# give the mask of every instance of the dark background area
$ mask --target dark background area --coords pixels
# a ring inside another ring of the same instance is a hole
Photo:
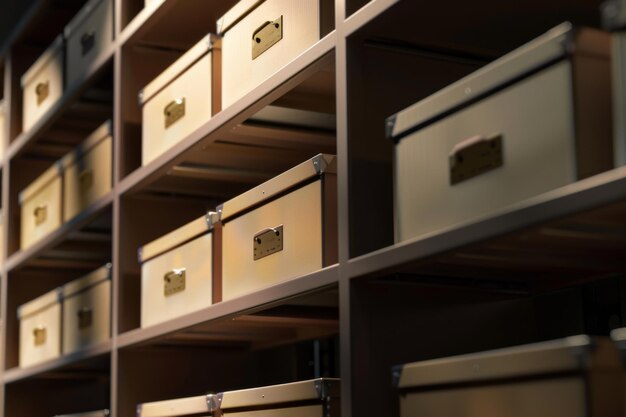
[[[3,48],[7,39],[19,21],[28,9],[36,0],[0,0],[0,48]]]

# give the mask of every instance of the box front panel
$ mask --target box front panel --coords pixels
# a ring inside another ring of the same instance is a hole
[[[224,34],[222,54],[223,65],[222,84],[222,108],[228,106],[253,89],[320,39],[320,0],[268,0],[262,3],[243,19]]]
[[[175,144],[186,137],[211,118],[212,113],[211,76],[212,78],[211,52],[202,58],[170,84],[152,98],[143,106],[142,139],[142,164],[145,165]]]
[[[402,139],[395,149],[395,187],[396,241],[402,241],[491,214],[512,204],[572,182],[576,180],[575,151],[575,135],[573,121],[570,63],[562,62]]]
[[[58,357],[61,352],[61,336],[60,332],[61,324],[61,306],[59,302],[28,317],[23,317],[20,322],[19,367],[25,367]]]
[[[324,413],[324,407],[321,403],[317,404],[297,407],[273,408],[260,410],[233,412],[229,412],[228,410],[224,410],[222,416],[225,417],[324,417],[328,415]]]
[[[146,262],[142,266],[141,309],[141,326],[145,327],[184,315],[211,305],[212,301],[212,236],[210,232],[183,245]]]
[[[61,203],[61,178],[57,177],[44,187],[36,194],[22,204],[21,211],[21,249],[25,249],[58,228],[62,224]]]
[[[105,195],[111,190],[112,184],[112,137],[108,137],[99,143],[86,154],[65,169],[64,174],[64,208],[63,212],[64,222],[71,219],[97,200]]]
[[[102,0],[84,21],[74,29],[67,41],[67,85],[70,86],[80,78],[101,54],[109,48],[113,40],[113,0]]]
[[[223,300],[230,299],[322,268],[322,197],[321,181],[318,180],[243,215],[225,223],[223,227],[223,263],[222,282]],[[271,246],[265,247],[267,241]]]
[[[24,86],[23,91],[23,131],[27,131],[63,96],[63,70],[64,53],[61,49],[47,64],[37,75]]]
[[[472,387],[466,388],[444,389],[404,394],[400,396],[400,417],[435,416],[440,417],[482,417],[487,416],[510,417],[587,417],[585,384],[582,378],[568,378]]]
[[[66,298],[63,303],[63,353],[67,354],[88,346],[106,341],[110,338],[111,318],[111,280],[106,280],[85,291]]]
[[[7,144],[6,133],[5,114],[1,107],[1,101],[0,103],[0,158],[4,158],[5,148],[8,143]]]

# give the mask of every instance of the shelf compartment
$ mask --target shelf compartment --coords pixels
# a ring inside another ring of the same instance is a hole
[[[392,272],[469,279],[481,277],[496,280],[515,280],[526,283],[535,291],[543,291],[556,287],[574,285],[607,277],[624,275],[626,268],[624,261],[626,254],[626,168],[621,167],[589,178],[527,200],[500,212],[496,215],[466,224],[458,225],[423,237],[399,244],[350,260],[346,266],[348,274],[355,279]]]
[[[157,191],[167,190],[174,183],[179,191],[187,189],[193,194],[198,194],[198,188],[209,194],[213,193],[210,187],[203,187],[199,177],[219,185],[225,177],[231,177],[230,182],[237,180],[236,170],[242,171],[240,183],[247,189],[321,152],[335,152],[336,142],[334,129],[302,129],[292,126],[269,125],[251,122],[255,114],[270,104],[334,115],[335,109],[334,31],[275,74],[253,91],[231,106],[218,113],[204,125],[146,166],[140,166],[141,142],[140,112],[135,100],[132,105],[134,109],[122,110],[125,115],[121,127],[126,157],[120,162],[122,179],[120,192],[124,194],[153,189]],[[195,169],[196,175],[187,175],[190,167]],[[177,179],[168,178],[183,172]],[[133,86],[138,90],[141,86],[137,83]]]
[[[142,329],[138,328],[126,332],[118,336],[118,347],[123,348],[148,343],[152,344],[157,343],[164,339],[176,340],[176,337],[186,338],[182,334],[189,332],[194,333],[196,326],[199,330],[204,326],[211,326],[214,321],[223,321],[228,323],[232,317],[251,314],[264,311],[272,307],[289,304],[295,300],[306,300],[307,295],[318,293],[324,293],[328,295],[316,297],[321,299],[332,298],[332,288],[338,283],[338,266],[331,266],[311,274],[293,279],[235,299],[218,303],[199,311],[153,326]],[[232,325],[237,327],[237,320],[234,320]],[[332,327],[332,323],[328,321],[327,325]],[[308,322],[304,320],[303,325]]]
[[[625,279],[612,279],[574,288],[535,295],[522,291],[510,291],[508,287],[476,288],[465,283],[445,284],[440,282],[424,283],[393,279],[388,275],[387,279],[373,278],[352,282],[350,288],[351,307],[350,336],[352,342],[351,359],[352,364],[350,401],[353,415],[373,413],[389,413],[399,407],[398,393],[392,385],[392,367],[406,363],[513,346],[583,334],[608,335],[611,329],[620,326],[625,317],[619,300],[624,295]],[[376,402],[363,402],[358,399],[376,397]]]
[[[49,268],[58,269],[94,269],[111,260],[112,232],[112,206],[115,192],[109,192],[77,216],[29,247],[23,250],[16,250],[19,246],[19,208],[16,201],[10,211],[12,219],[9,223],[9,228],[14,227],[9,233],[12,238],[9,248],[10,255],[5,264],[5,269],[9,271],[32,268],[37,269]]]
[[[90,357],[80,360],[55,362],[53,367],[24,370],[17,369],[4,374],[5,386],[4,402],[5,406],[4,414],[19,417],[57,415],[109,408],[110,400],[110,367],[111,359],[110,344],[105,349],[93,350]]]
[[[338,294],[336,284],[284,300],[219,319],[197,323],[189,327],[179,325],[173,332],[132,344],[124,344],[125,335],[120,336],[119,357],[120,374],[118,416],[132,416],[138,403],[272,384],[289,382],[321,376],[338,376]],[[138,383],[146,372],[150,372],[152,384]],[[130,342],[133,337],[130,333],[125,342]]]
[[[21,133],[21,89],[19,85],[19,79],[14,79],[12,89],[16,94],[11,102],[12,114],[17,116],[12,118],[12,126],[16,131],[12,132],[12,140],[7,152],[9,158],[28,157],[57,159],[66,154],[104,122],[113,116],[113,59],[115,48],[115,42],[94,64],[87,72],[84,77],[66,88],[62,97],[30,130]],[[21,61],[16,61],[16,71]]]
[[[120,38],[124,44],[137,44],[150,45],[161,48],[178,49],[186,49],[190,47],[208,33],[216,33],[216,21],[238,1],[230,0],[208,4],[203,0],[154,0],[144,7],[144,0],[125,0],[122,4],[122,31]],[[179,30],[182,26],[186,30]]]

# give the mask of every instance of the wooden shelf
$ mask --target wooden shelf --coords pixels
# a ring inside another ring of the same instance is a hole
[[[81,378],[78,376],[93,373],[93,366],[101,363],[103,359],[107,360],[112,350],[112,343],[110,340],[94,346],[91,346],[79,351],[64,355],[58,358],[39,364],[24,368],[14,368],[5,371],[3,375],[4,383],[9,384],[15,383],[34,378],[53,379],[68,379]]]
[[[432,233],[424,237],[405,242],[350,260],[346,266],[349,276],[355,279],[376,275],[404,273],[427,276],[516,280],[530,283],[535,289],[557,284],[573,284],[605,277],[622,275],[626,272],[623,260],[626,254],[626,168],[621,167],[529,199],[492,216]]]
[[[312,293],[321,293],[328,292],[328,297],[333,298],[332,288],[336,288],[338,281],[338,266],[331,266],[317,272],[304,276],[292,279],[271,287],[230,300],[215,304],[202,310],[156,325],[145,328],[140,328],[123,333],[117,337],[117,345],[120,349],[152,343],[162,343],[169,340],[185,340],[189,334],[200,333],[203,327],[211,328],[214,322],[227,322],[226,327],[222,324],[216,325],[218,333],[224,334],[224,326],[230,331],[231,335],[226,335],[223,342],[227,342],[237,330],[237,325],[244,322],[244,317],[282,305],[297,301]],[[320,326],[324,335],[329,330],[336,330],[336,320],[327,319],[317,322],[313,321],[307,322],[303,317],[300,325],[307,328]],[[298,323],[294,322],[292,326],[298,327]],[[219,336],[212,341],[219,342]],[[268,326],[272,323],[266,322]]]

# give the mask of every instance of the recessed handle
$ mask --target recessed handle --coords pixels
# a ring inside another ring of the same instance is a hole
[[[186,268],[175,268],[164,274],[164,296],[167,297],[176,294],[185,290],[186,286]]]
[[[91,327],[93,320],[93,312],[91,307],[83,307],[77,311],[78,323],[78,328],[83,329]]]
[[[95,44],[95,38],[96,34],[95,30],[91,30],[91,31],[84,33],[83,34],[80,39],[81,45],[81,52],[83,57],[90,52],[93,48]]]
[[[164,119],[165,128],[169,127],[185,115],[186,107],[185,99],[184,97],[178,98],[172,101],[165,106],[164,111],[165,121]]]
[[[47,205],[40,205],[35,208],[33,212],[35,224],[37,226],[39,226],[44,223],[47,219],[48,212],[47,207],[48,209]]]
[[[276,227],[266,228],[256,233],[253,238],[253,258],[255,261],[275,253],[283,250],[283,246],[284,234],[283,225],[281,225]]]
[[[91,188],[93,184],[94,176],[93,170],[89,168],[88,168],[81,171],[78,176],[79,185],[81,192],[85,192]]]
[[[46,327],[42,325],[37,325],[33,330],[34,345],[37,346],[41,346],[45,344],[46,343],[47,335],[47,331]]]
[[[252,35],[252,59],[255,59],[283,38],[283,16],[280,16],[279,18],[273,21],[266,21],[255,30]]]
[[[49,95],[49,81],[45,81],[37,84],[35,88],[36,98],[37,96],[37,105],[39,106]]]
[[[490,171],[503,165],[503,135],[498,133],[487,137],[480,135],[473,136],[460,142],[454,146],[449,155],[450,184],[454,185]]]

